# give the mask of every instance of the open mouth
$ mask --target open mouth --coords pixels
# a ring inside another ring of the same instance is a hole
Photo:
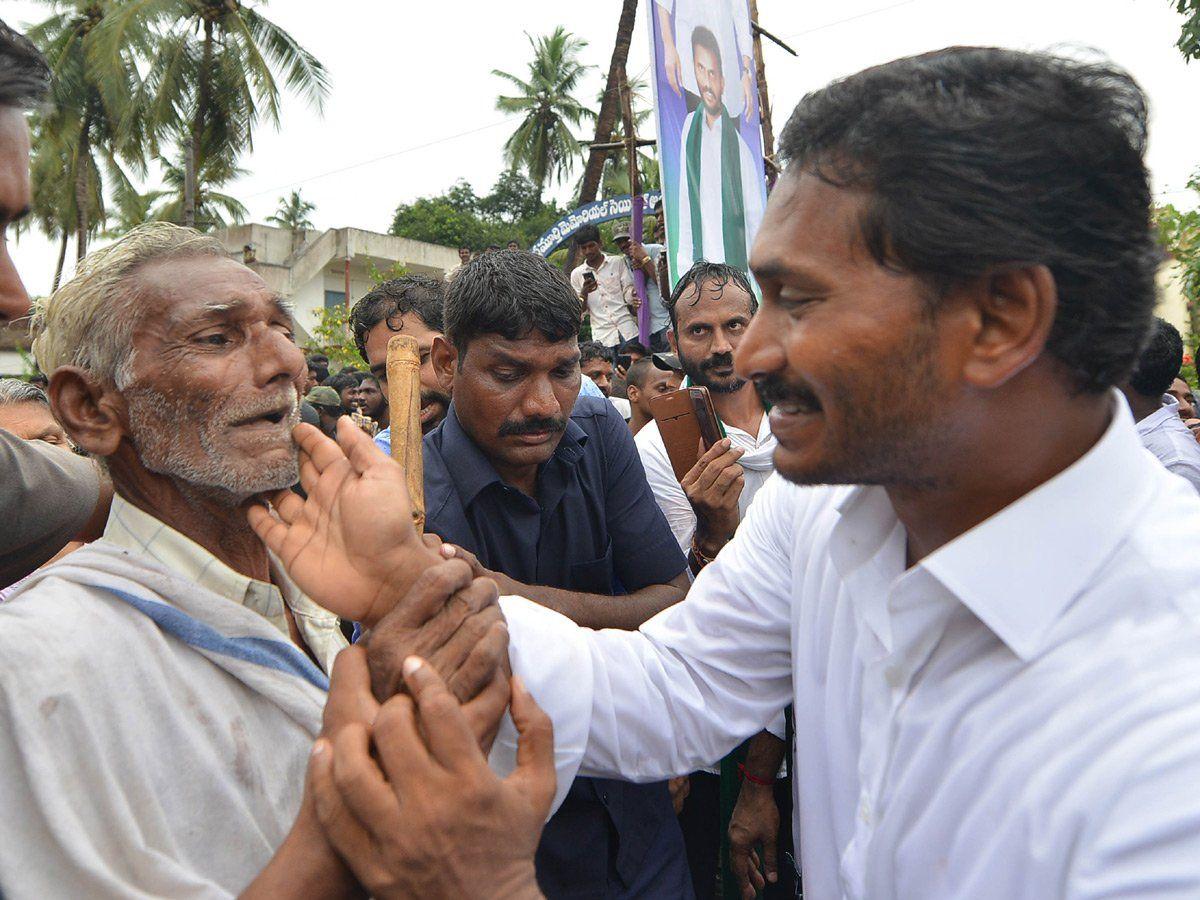
[[[278,425],[288,418],[290,410],[286,409],[278,409],[240,420],[233,423],[233,427],[260,426],[269,426]]]

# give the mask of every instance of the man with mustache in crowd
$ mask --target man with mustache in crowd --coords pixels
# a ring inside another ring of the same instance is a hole
[[[1144,450],[1121,392],[1152,326],[1160,252],[1151,223],[1146,97],[1130,75],[1108,61],[990,48],[956,47],[871,67],[806,96],[780,135],[785,170],[772,192],[751,261],[764,301],[736,352],[737,369],[770,402],[777,470],[718,559],[701,571],[687,598],[634,632],[591,631],[506,610],[512,658],[577,673],[588,736],[574,741],[584,775],[654,779],[673,775],[722,755],[791,703],[795,704],[796,832],[806,898],[1147,898],[1200,896],[1200,563],[1176,548],[1200,541],[1200,497]],[[415,729],[439,735],[460,717],[445,703],[404,733],[377,740],[388,780],[364,747],[335,748],[313,775],[316,794],[365,811],[378,799],[419,811],[380,827],[363,818],[363,847],[331,835],[359,871],[385,836],[397,849],[387,870],[404,885],[411,861],[444,884],[505,884],[507,896],[533,896],[529,848],[544,794],[532,764],[519,783],[479,784],[476,759],[423,803],[420,782],[386,759],[424,760],[440,749]],[[470,855],[456,834],[498,841],[521,852]],[[358,765],[370,789],[341,789],[328,772]],[[585,724],[545,703],[556,730]],[[482,789],[493,811],[464,823]],[[442,852],[405,852],[414,837]]]
[[[443,281],[421,275],[407,275],[383,283],[362,297],[351,310],[350,325],[360,355],[367,364],[383,395],[383,403],[387,403],[387,343],[397,334],[406,335],[416,340],[420,357],[421,409],[420,420],[423,433],[428,434],[443,420],[450,403],[450,395],[440,384],[431,362],[433,342],[443,334]],[[390,426],[375,436],[376,443],[386,452],[390,452]]]
[[[0,589],[8,586],[46,562],[73,540],[90,540],[100,535],[111,497],[111,485],[94,461],[56,451],[44,444],[29,442],[0,426],[0,522]],[[30,137],[24,110],[39,103],[49,87],[50,72],[46,62],[32,42],[0,21],[0,329],[29,315],[30,300],[8,251],[7,231],[29,213],[32,199],[29,166]]]
[[[636,442],[649,484],[694,572],[699,572],[731,540],[752,500],[774,472],[772,458],[777,445],[764,407],[752,383],[735,372],[734,356],[759,306],[746,274],[727,264],[700,261],[684,273],[666,304],[671,323],[666,337],[691,385],[707,388],[726,437],[703,454],[681,483],[676,478],[657,422],[651,421],[637,433]],[[777,862],[791,842],[790,827],[780,828],[779,805],[788,813],[787,784],[774,785],[786,750],[783,717],[751,741],[743,764],[743,781],[730,823],[731,865],[742,886],[749,887],[749,853],[762,842],[770,895],[789,896],[794,892],[794,876],[785,868],[780,882]],[[689,795],[681,817],[694,879],[701,897],[710,896],[720,852],[720,780],[716,768],[692,774]]]
[[[445,336],[433,340],[432,362],[444,389],[454,397],[444,422],[424,439],[426,530],[459,547],[478,575],[495,579],[502,593],[527,597],[590,627],[631,629],[684,597],[689,583],[685,560],[649,490],[627,424],[607,400],[580,396],[580,349],[576,341],[583,312],[569,282],[542,258],[523,252],[506,250],[480,256],[464,266],[446,288]],[[577,779],[543,836],[537,858],[538,882],[548,896],[685,897],[689,886],[682,839],[666,784],[634,785],[622,781]]]
[[[38,314],[34,352],[50,379],[51,407],[72,441],[105,462],[117,491],[102,537],[24,580],[0,608],[0,866],[5,896],[214,896],[242,892],[275,897],[354,885],[325,841],[303,790],[311,741],[321,732],[328,673],[344,642],[337,615],[365,622],[376,684],[387,697],[405,653],[459,634],[465,654],[444,657],[452,668],[480,652],[478,679],[463,674],[466,697],[485,683],[502,706],[508,692],[495,673],[505,645],[494,590],[482,582],[459,603],[387,613],[427,569],[471,580],[466,564],[442,561],[410,531],[354,540],[362,555],[342,568],[292,552],[286,559],[300,578],[312,564],[339,580],[339,596],[318,607],[278,568],[247,520],[248,510],[269,495],[284,516],[302,500],[288,489],[300,479],[312,487],[326,460],[299,454],[293,436],[305,358],[293,341],[291,311],[252,270],[229,258],[220,242],[192,230],[155,222],[88,256]],[[360,529],[376,514],[374,503],[408,503],[356,475],[364,459],[392,466],[348,420],[340,438],[359,463],[342,463],[343,499],[361,511]],[[345,710],[324,710],[324,733],[368,713],[369,689]],[[299,439],[328,442],[312,426],[298,426]],[[445,630],[447,612],[464,625]]]

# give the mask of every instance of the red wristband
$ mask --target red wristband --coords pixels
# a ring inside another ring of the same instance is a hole
[[[743,764],[738,764],[738,770],[743,780],[761,786],[771,787],[774,783],[774,779],[769,780],[760,778],[748,772]]]

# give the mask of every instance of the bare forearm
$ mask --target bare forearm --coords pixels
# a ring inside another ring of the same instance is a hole
[[[746,758],[743,764],[748,775],[761,781],[774,781],[785,755],[787,746],[785,741],[764,730],[752,738],[748,745]]]
[[[301,896],[315,900],[349,900],[366,897],[366,893],[326,840],[307,798],[294,826],[266,867],[240,895],[241,900],[279,900]]]
[[[628,595],[616,596],[578,592],[552,587],[524,584],[502,575],[492,575],[497,580],[501,594],[519,595],[562,614],[581,626],[595,629],[610,628],[634,630],[656,614],[682,600],[686,595],[686,588],[673,584],[649,586]]]

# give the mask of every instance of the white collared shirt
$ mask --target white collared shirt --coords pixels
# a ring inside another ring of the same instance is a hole
[[[1170,471],[1186,479],[1200,493],[1200,444],[1179,416],[1179,402],[1172,396],[1168,394],[1162,397],[1162,408],[1136,423],[1137,433],[1143,445]]]
[[[775,476],[759,494],[733,541],[700,575],[687,598],[633,632],[586,632],[563,619],[532,621],[518,604],[506,605],[515,657],[561,668],[576,694],[591,694],[581,774],[655,780],[687,772],[720,757],[790,703],[795,705],[795,816],[806,898],[922,898],[1200,897],[1200,564],[1176,547],[1200,541],[1200,498],[1142,451],[1124,400],[1114,393],[1114,419],[1100,441],[1074,465],[906,571],[906,533],[880,487],[797,487]],[[544,706],[563,730],[578,734],[580,707],[548,690]]]
[[[656,421],[651,421],[635,435],[635,441],[648,483],[681,548],[686,554],[690,549],[697,521],[695,512],[675,475]],[[769,417],[764,411],[757,436],[725,423],[725,431],[733,446],[747,452],[742,458],[744,473],[743,489],[738,501],[740,518],[744,518],[757,492],[764,486],[775,469],[770,463],[777,442],[770,430]]]
[[[226,565],[206,549],[156,518],[117,495],[113,499],[104,534],[106,540],[122,548],[148,556],[177,574],[219,595],[242,605],[266,619],[287,639],[291,640],[284,603],[291,611],[300,635],[325,673],[331,672],[334,658],[348,643],[340,630],[337,617],[317,604],[298,589],[279,565],[272,564],[273,575],[283,587],[249,578]]]
[[[570,279],[573,288],[582,299],[584,271],[592,271],[598,286],[589,294],[586,303],[590,319],[592,338],[607,347],[615,347],[622,341],[638,336],[638,326],[630,307],[635,299],[635,291],[631,274],[622,257],[605,255],[601,266],[593,268],[586,261],[573,270]]]

